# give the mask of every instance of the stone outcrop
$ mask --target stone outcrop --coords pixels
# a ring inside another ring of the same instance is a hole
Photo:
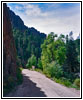
[[[3,6],[3,69],[4,73],[3,71],[3,76],[12,75],[12,76],[16,76],[16,66],[17,68],[16,63],[16,50],[15,46],[12,32],[11,23],[9,17],[7,5],[4,3]]]

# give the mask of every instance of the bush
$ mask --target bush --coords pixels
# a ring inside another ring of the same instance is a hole
[[[17,68],[16,71],[17,80],[17,84],[21,84],[23,80],[23,77],[21,73],[22,70],[19,68]]]
[[[50,69],[51,68],[47,67],[43,70],[43,72],[47,77],[51,78]]]
[[[73,83],[76,77],[75,73],[71,73],[65,72],[63,73],[64,75],[64,77]]]
[[[80,88],[80,78],[76,78],[78,79],[75,79],[74,84],[76,86],[79,88]]]
[[[43,68],[42,63],[40,59],[38,59],[38,64],[37,65],[39,69],[43,70]]]
[[[66,80],[63,82],[63,86],[64,85],[68,87],[69,87],[73,84],[68,80]]]
[[[48,66],[44,69],[44,73],[48,76],[50,77],[54,77],[59,78],[63,76],[63,72],[62,67],[57,64],[54,62],[50,63],[52,64],[48,64]]]
[[[37,65],[37,61],[35,56],[33,54],[28,60],[27,64],[26,65],[27,68],[32,68],[32,66],[36,66]]]
[[[59,79],[55,78],[52,79],[57,83],[63,84],[64,85],[68,87],[71,87],[72,83],[67,79],[63,77]]]

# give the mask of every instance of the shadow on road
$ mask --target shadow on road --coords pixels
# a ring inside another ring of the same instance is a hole
[[[45,93],[43,91],[42,92],[40,88],[36,86],[36,83],[32,82],[29,78],[27,75],[26,77],[23,73],[23,83],[22,88],[27,88],[25,90],[26,92],[24,96],[35,97],[46,97]]]
[[[23,75],[23,83],[21,85],[17,86],[15,91],[13,91],[5,97],[46,97],[45,93],[43,91],[42,92],[40,88],[36,86],[36,83],[32,82],[29,78],[29,77],[24,74]]]

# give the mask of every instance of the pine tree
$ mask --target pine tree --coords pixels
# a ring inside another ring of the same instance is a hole
[[[71,73],[78,72],[79,68],[78,55],[76,50],[76,46],[74,41],[72,37],[72,36],[68,38],[68,35],[66,38],[66,61],[67,69],[66,70]]]

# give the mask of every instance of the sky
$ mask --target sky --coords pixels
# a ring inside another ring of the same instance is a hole
[[[65,34],[63,35],[69,34],[69,32],[73,31],[73,35],[74,39],[76,39],[80,32],[80,3],[7,3],[7,6],[13,11],[14,11],[15,14],[20,16],[20,17],[24,22],[25,25],[29,27],[33,27],[39,31],[45,33],[45,34],[49,34],[50,32],[54,32],[54,33],[59,35],[61,34]]]

